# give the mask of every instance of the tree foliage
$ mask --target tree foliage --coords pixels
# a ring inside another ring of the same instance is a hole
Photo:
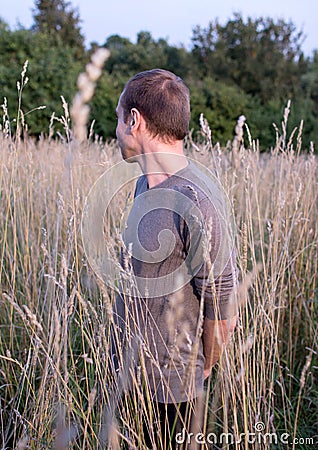
[[[63,0],[35,0],[35,7],[33,10],[33,14],[34,24],[32,28],[35,31],[49,34],[52,39],[58,39],[76,50],[76,57],[84,57],[84,38],[81,32],[80,25],[81,21],[77,10],[71,7],[70,2]]]
[[[106,70],[110,73],[117,73],[128,77],[140,71],[158,67],[162,67],[175,72],[184,78],[187,74],[190,66],[190,54],[182,47],[170,46],[165,39],[154,40],[149,32],[142,31],[137,34],[137,41],[134,45],[129,39],[114,35],[110,36],[103,45],[110,50],[111,55],[106,64]]]
[[[173,71],[184,79],[191,91],[192,118],[191,127],[196,131],[199,127],[199,117],[202,112],[211,126],[213,140],[225,145],[232,137],[237,118],[245,114],[253,138],[258,139],[265,150],[275,144],[274,122],[279,128],[287,100],[291,98],[290,128],[299,127],[300,120],[304,119],[303,142],[308,149],[311,141],[317,141],[318,119],[318,51],[310,58],[305,58],[302,52],[303,33],[297,30],[293,23],[269,18],[244,19],[240,14],[235,14],[227,23],[221,24],[217,21],[211,21],[206,28],[194,27],[191,48],[170,45],[166,39],[156,39],[147,31],[139,32],[135,43],[125,37],[111,34],[103,44],[112,52],[91,102],[91,120],[95,122],[94,131],[105,138],[115,137],[116,121],[115,110],[121,90],[129,77],[140,71],[158,67]],[[29,80],[23,92],[23,107],[25,112],[45,104],[47,109],[28,115],[29,132],[37,135],[48,129],[49,119],[54,111],[57,115],[61,110],[61,94],[69,103],[75,92],[77,75],[97,44],[92,42],[90,50],[85,50],[78,12],[65,0],[35,0],[34,23],[30,30],[20,28],[12,32],[4,21],[0,21],[0,95],[7,98],[12,117],[17,100],[16,84],[25,60],[29,60],[28,74]]]
[[[263,104],[277,95],[284,100],[289,97],[299,94],[299,79],[306,69],[306,64],[301,50],[302,32],[297,32],[294,24],[279,20],[275,22],[270,18],[259,18],[254,20],[249,17],[245,23],[240,14],[235,14],[233,19],[228,21],[225,25],[221,25],[217,22],[210,22],[207,28],[196,27],[193,32],[193,55],[198,67],[201,67],[201,76],[209,76],[214,75],[216,78],[235,83],[247,93],[259,96]]]
[[[67,102],[71,101],[76,91],[76,79],[82,65],[77,61],[74,49],[66,45],[60,40],[55,39],[53,44],[51,37],[44,33],[35,33],[29,30],[21,29],[12,32],[7,30],[0,30],[0,52],[3,58],[0,64],[0,86],[1,104],[5,96],[7,98],[9,114],[12,119],[13,129],[17,114],[18,96],[17,83],[21,78],[20,74],[26,61],[28,61],[27,74],[28,80],[23,90],[22,105],[23,114],[28,115],[27,120],[30,133],[37,135],[48,131],[50,120],[53,113],[59,116],[62,112],[60,95],[64,96]],[[45,109],[29,113],[40,106],[45,106]]]

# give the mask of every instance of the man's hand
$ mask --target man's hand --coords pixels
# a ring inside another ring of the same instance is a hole
[[[205,357],[204,374],[204,379],[208,378],[211,373],[212,368],[220,358],[222,351],[224,346],[228,344],[230,338],[235,328],[237,321],[238,317],[237,315],[232,318],[225,320],[213,320],[206,318],[204,319],[203,328],[202,341],[203,339],[203,349]]]

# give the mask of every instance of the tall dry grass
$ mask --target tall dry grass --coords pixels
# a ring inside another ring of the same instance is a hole
[[[71,143],[67,115],[61,120],[65,127],[65,135],[58,139],[19,139],[10,135],[7,125],[0,132],[0,287],[0,448],[63,449],[87,449],[106,448],[102,442],[106,433],[111,434],[112,448],[145,448],[141,423],[144,416],[150,424],[153,419],[148,396],[143,396],[140,380],[132,379],[132,395],[127,395],[124,379],[114,388],[109,372],[109,331],[114,293],[101,284],[89,267],[83,249],[80,230],[82,212],[86,196],[94,182],[105,170],[120,159],[116,142],[105,143],[98,139],[81,139],[81,143]],[[189,156],[204,162],[219,177],[233,204],[237,226],[237,260],[241,271],[240,298],[240,321],[233,338],[205,387],[205,433],[246,433],[237,444],[219,444],[214,448],[269,449],[269,442],[248,442],[248,433],[256,432],[255,423],[262,422],[265,428],[261,433],[289,433],[289,440],[311,438],[317,441],[318,407],[317,370],[317,159],[313,152],[301,153],[301,134],[290,139],[287,135],[287,110],[274,149],[262,155],[255,142],[244,143],[235,141],[234,151],[213,146],[206,123],[200,143],[193,146],[189,140],[186,145]],[[116,198],[113,221],[115,227],[124,213],[131,185]],[[308,442],[290,444],[290,448],[310,448]],[[271,444],[270,448],[287,448],[279,441]],[[118,246],[118,241],[108,243]]]

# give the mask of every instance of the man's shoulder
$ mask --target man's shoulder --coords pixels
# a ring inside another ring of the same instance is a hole
[[[213,203],[222,204],[222,201],[224,193],[216,177],[206,168],[204,170],[199,167],[193,162],[190,160],[187,166],[171,176],[164,182],[155,187],[154,190],[159,189],[168,189],[177,191],[184,195],[203,207],[208,207],[211,202]],[[147,177],[144,173],[137,180],[135,189],[134,198],[148,190],[148,184]]]
[[[178,188],[182,193],[195,199],[199,203],[206,203],[209,199],[211,200],[217,198],[220,194],[220,187],[219,183],[212,173],[207,169],[204,171],[194,163],[195,162],[190,161],[188,166],[178,175]]]

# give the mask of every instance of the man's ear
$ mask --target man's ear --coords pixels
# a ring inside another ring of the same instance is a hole
[[[130,124],[131,131],[135,131],[139,128],[141,120],[141,115],[139,111],[135,108],[132,108],[130,113],[129,126]]]

